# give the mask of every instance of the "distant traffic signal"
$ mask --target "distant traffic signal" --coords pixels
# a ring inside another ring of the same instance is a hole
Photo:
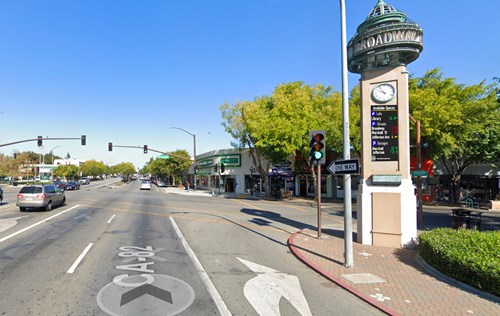
[[[86,145],[86,135],[82,135],[81,138],[81,145],[84,146]]]
[[[325,135],[325,130],[313,130],[309,131],[310,141],[310,150],[309,154],[311,163],[320,164],[325,164],[326,160]]]
[[[109,142],[108,145],[108,151],[112,151],[113,150],[113,146],[112,142]]]
[[[216,164],[213,169],[216,174],[218,169],[217,165]]]
[[[39,147],[43,146],[42,138],[44,138],[42,136],[38,136],[38,142],[37,143]]]
[[[148,152],[148,145],[144,145],[143,148],[144,154],[147,154]]]
[[[225,171],[225,165],[222,163],[221,162],[220,169],[221,173],[224,173]]]

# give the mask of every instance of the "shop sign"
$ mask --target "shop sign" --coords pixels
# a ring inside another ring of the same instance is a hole
[[[231,155],[225,156],[220,158],[220,163],[224,164],[226,166],[238,167],[241,166],[241,155],[237,154],[239,155]]]
[[[197,162],[199,167],[203,167],[210,166],[214,164],[213,159],[205,159],[207,160],[202,160],[198,162]]]

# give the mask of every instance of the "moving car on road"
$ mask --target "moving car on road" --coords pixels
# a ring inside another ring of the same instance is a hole
[[[79,179],[79,183],[82,185],[85,185],[90,184],[90,178],[86,177],[82,177]]]
[[[20,209],[20,211],[24,211],[28,208],[43,208],[47,211],[53,210],[51,209],[56,206],[61,206],[65,204],[66,198],[63,190],[60,189],[56,186],[51,184],[49,185],[27,185],[23,187],[20,191],[17,196],[17,200],[16,204]]]
[[[140,186],[140,190],[145,190],[143,189],[150,190],[151,188],[151,181],[147,180],[142,180]]]

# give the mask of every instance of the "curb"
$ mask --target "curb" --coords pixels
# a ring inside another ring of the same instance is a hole
[[[384,305],[381,304],[368,297],[352,287],[342,282],[338,279],[325,271],[321,268],[305,258],[301,253],[299,249],[294,245],[294,238],[300,233],[302,233],[302,230],[295,233],[289,238],[287,243],[291,251],[298,259],[311,268],[323,276],[336,284],[342,288],[348,291],[372,306],[388,315],[395,316],[400,314]]]

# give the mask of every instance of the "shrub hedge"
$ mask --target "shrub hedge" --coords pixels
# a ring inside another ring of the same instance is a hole
[[[446,275],[450,277],[479,289],[500,297],[500,232],[496,231],[492,231],[482,232],[473,230],[444,228],[440,228],[434,230],[422,233],[419,237],[419,254],[426,262]]]

